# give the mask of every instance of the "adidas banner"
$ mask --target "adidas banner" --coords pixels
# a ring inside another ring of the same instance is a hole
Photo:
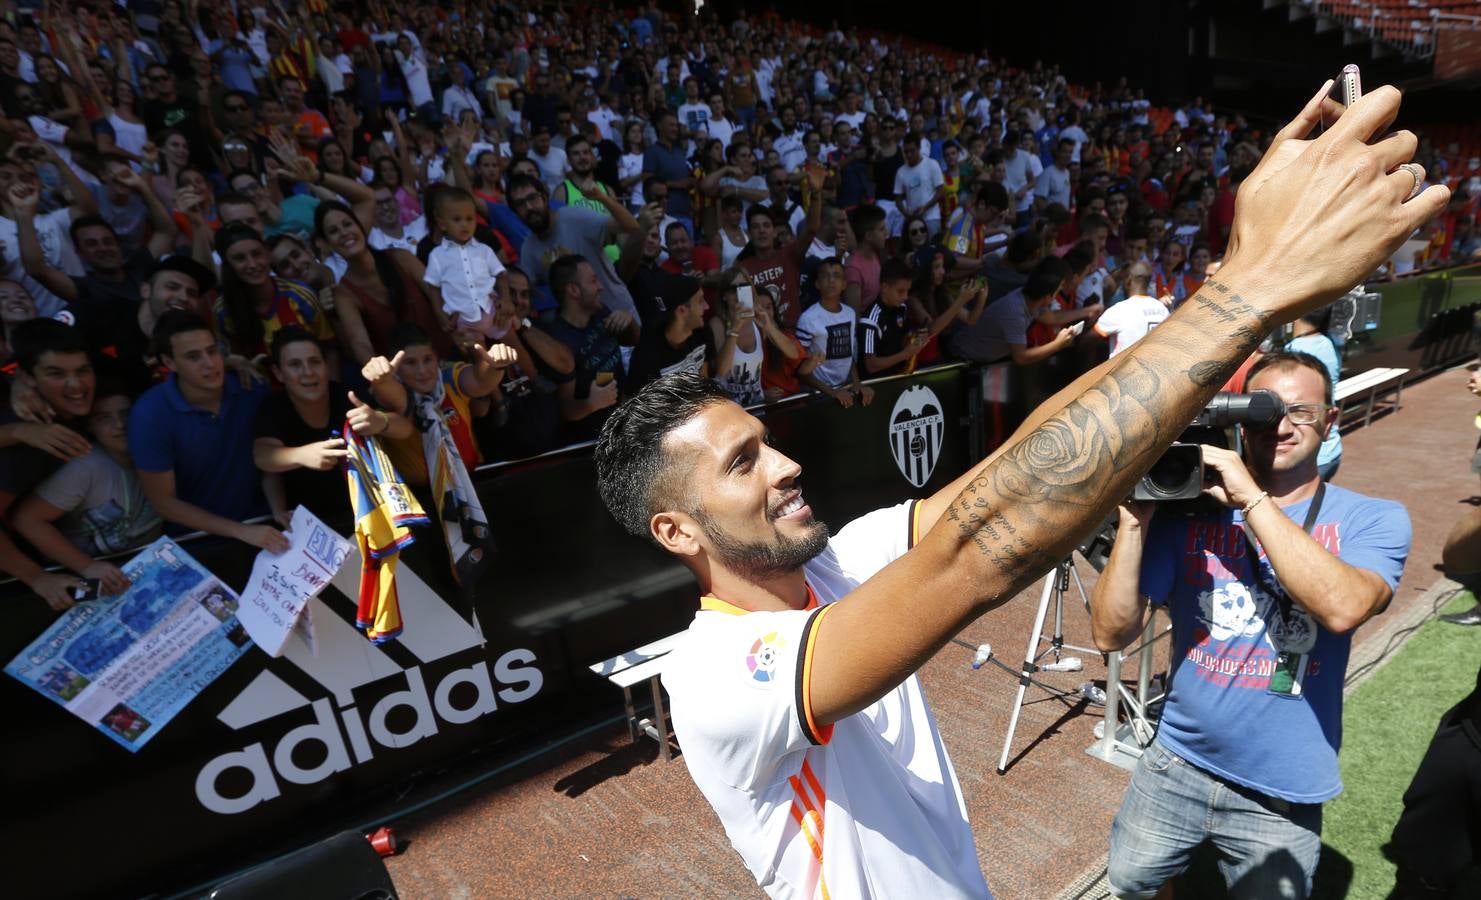
[[[374,646],[354,627],[359,563],[353,556],[310,605],[316,647],[291,637],[277,659],[251,646],[136,753],[129,753],[89,724],[13,678],[0,678],[0,697],[7,714],[1,770],[12,810],[0,826],[11,893],[17,896],[113,897],[179,893],[360,823],[393,820],[399,811],[565,734],[621,716],[622,694],[586,666],[685,628],[698,605],[697,588],[685,568],[622,531],[607,514],[596,492],[589,446],[529,461],[485,466],[472,479],[493,526],[495,552],[470,593],[453,586],[444,549],[430,532],[404,553],[398,575],[404,630],[396,641]],[[835,530],[859,514],[938,490],[973,462],[974,372],[956,365],[875,382],[873,404],[844,409],[829,398],[801,397],[759,411],[779,448],[802,464],[809,503]],[[58,619],[18,582],[0,584],[9,624],[0,635],[0,658],[10,661]],[[192,558],[232,590],[244,588],[256,549],[211,538],[179,541]],[[80,826],[99,836],[79,844],[76,865],[55,866],[56,834],[75,834]],[[473,596],[472,613],[448,598]],[[342,534],[351,533],[347,522],[327,522]]]

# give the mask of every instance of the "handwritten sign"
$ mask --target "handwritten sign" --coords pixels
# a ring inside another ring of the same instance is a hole
[[[262,550],[256,558],[251,575],[241,595],[238,618],[256,644],[272,656],[280,656],[291,634],[297,630],[312,650],[314,646],[313,626],[307,611],[309,599],[319,593],[335,575],[350,553],[351,543],[331,529],[304,507],[299,506],[294,511],[287,536],[290,541],[290,549],[278,555]]]
[[[244,653],[250,641],[236,618],[237,596],[169,538],[160,538],[122,567],[132,584],[125,593],[76,604],[4,668],[6,672],[72,712],[130,751],[137,752],[182,709]]]

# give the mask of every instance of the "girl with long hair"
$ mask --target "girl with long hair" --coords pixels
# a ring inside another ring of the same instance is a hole
[[[254,361],[267,356],[272,337],[279,329],[291,325],[301,326],[321,342],[331,372],[339,372],[338,354],[334,346],[336,334],[327,314],[319,304],[315,293],[307,284],[272,275],[269,249],[261,236],[249,226],[234,223],[223,226],[217,233],[214,244],[222,260],[220,294],[214,311],[218,329],[233,353]]]

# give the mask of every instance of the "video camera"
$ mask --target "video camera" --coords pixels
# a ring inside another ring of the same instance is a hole
[[[1268,427],[1278,422],[1285,413],[1284,402],[1269,390],[1245,394],[1219,392],[1138,483],[1133,491],[1131,499],[1139,501],[1176,501],[1197,499],[1202,493],[1205,483],[1201,446],[1208,445],[1229,449],[1228,428],[1237,425]]]

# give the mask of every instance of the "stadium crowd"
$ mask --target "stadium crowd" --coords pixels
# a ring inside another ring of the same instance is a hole
[[[170,532],[200,530],[276,550],[285,540],[261,515],[285,524],[293,503],[345,518],[345,430],[383,437],[397,468],[415,489],[448,457],[462,472],[592,438],[618,400],[664,372],[701,372],[746,405],[818,390],[846,407],[873,399],[865,380],[956,359],[1000,368],[1057,364],[1056,384],[1131,343],[1197,289],[1228,242],[1236,192],[1269,136],[1196,100],[1174,111],[1157,108],[1125,82],[1079,88],[1049,65],[1014,70],[998,60],[767,17],[666,17],[654,5],[632,10],[485,2],[393,7],[376,0],[259,5],[206,1],[41,2],[0,23],[1,356],[9,398],[0,417],[0,566],[59,609],[71,605],[78,578],[44,569],[52,561],[114,593],[128,581],[104,556]],[[1480,245],[1463,189],[1435,233],[1435,258],[1472,254]],[[1454,165],[1452,181],[1481,176]]]

